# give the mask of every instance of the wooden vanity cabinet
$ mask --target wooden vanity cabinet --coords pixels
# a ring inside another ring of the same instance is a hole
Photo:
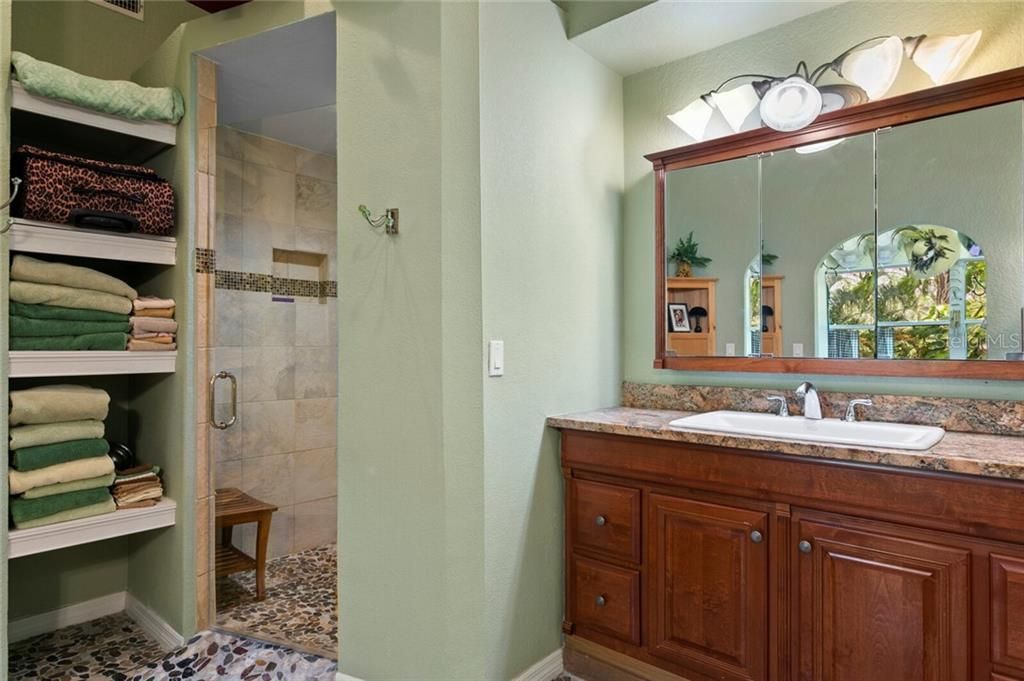
[[[1024,681],[1024,515],[1024,483],[567,430],[562,435],[562,462],[566,485],[566,668],[588,678],[716,681]],[[573,668],[583,657],[600,667]]]

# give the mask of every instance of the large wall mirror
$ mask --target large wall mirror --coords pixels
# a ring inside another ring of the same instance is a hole
[[[702,370],[799,371],[826,373],[969,376],[1002,379],[1023,379],[1024,266],[1024,69],[975,80],[989,85],[989,97],[962,102],[952,95],[972,81],[865,105],[863,120],[855,109],[826,115],[823,128],[795,134],[761,130],[736,135],[736,152],[731,152],[729,137],[653,156],[657,186],[657,367]],[[939,95],[944,107],[930,109],[929,93]],[[887,117],[886,104],[900,113]]]

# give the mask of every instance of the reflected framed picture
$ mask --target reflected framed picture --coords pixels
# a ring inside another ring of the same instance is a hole
[[[688,304],[683,303],[668,303],[668,318],[670,331],[674,333],[685,332],[691,332]]]

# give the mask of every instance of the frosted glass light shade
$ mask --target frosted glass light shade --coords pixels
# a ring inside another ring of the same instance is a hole
[[[840,76],[863,89],[872,101],[884,96],[892,86],[899,72],[903,57],[903,41],[895,36],[890,36],[880,43],[871,47],[854,51],[844,57],[836,69]]]
[[[918,67],[925,72],[936,85],[950,83],[959,73],[975,50],[981,39],[982,31],[977,29],[974,33],[955,36],[923,36],[907,39],[905,43],[907,53]]]
[[[821,112],[822,98],[819,90],[800,76],[791,76],[783,81],[775,84],[762,98],[760,108],[761,118],[767,126],[780,131],[790,131],[802,128],[814,121]]]
[[[738,132],[742,129],[756,126],[745,126],[751,114],[756,111],[760,103],[760,98],[752,84],[746,84],[724,92],[715,92],[711,94],[711,98],[717,108],[726,120],[733,132]]]
[[[702,98],[698,98],[676,113],[668,115],[667,118],[697,142],[704,141],[707,131],[708,125],[715,110]]]
[[[844,142],[846,138],[838,138],[836,139],[828,140],[801,146],[794,149],[797,154],[807,155],[823,151],[836,146]]]

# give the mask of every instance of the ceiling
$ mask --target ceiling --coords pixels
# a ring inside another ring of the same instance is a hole
[[[624,76],[677,60],[751,35],[842,3],[841,0],[791,1],[725,1],[659,0],[574,36],[571,40],[598,60]]]
[[[280,140],[298,146],[333,155],[336,151],[337,138],[335,100],[336,96],[336,30],[334,13],[329,13],[203,51],[202,55],[218,63],[218,123]]]

